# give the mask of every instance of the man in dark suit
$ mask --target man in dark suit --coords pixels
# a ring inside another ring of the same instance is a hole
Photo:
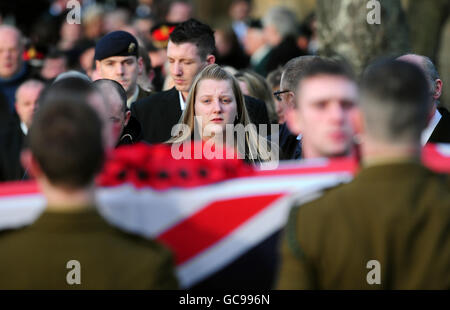
[[[361,140],[362,168],[352,182],[328,190],[318,199],[303,197],[303,204],[294,207],[290,213],[282,246],[282,259],[278,287],[282,289],[450,289],[450,236],[447,231],[450,224],[450,195],[448,177],[434,173],[423,166],[420,161],[421,148],[420,136],[426,125],[430,102],[428,85],[425,76],[417,66],[405,62],[389,60],[372,66],[365,74],[361,88],[361,113],[355,113],[355,122],[361,129]]]
[[[0,182],[21,180],[25,176],[25,171],[22,166],[20,162],[20,153],[24,144],[25,139],[25,135],[15,119],[10,119],[7,125],[7,128],[0,132]]]
[[[448,110],[444,107],[438,107],[436,112],[435,114],[439,113],[441,116],[441,118],[434,129],[428,141],[428,142],[435,143],[450,143],[450,114]]]
[[[10,113],[10,109],[7,101],[6,100],[5,96],[0,92],[0,132],[1,132],[7,129],[10,121],[13,118],[13,114]]]
[[[422,145],[424,145],[428,142],[435,143],[450,143],[450,113],[445,107],[439,106],[439,99],[441,96],[443,88],[443,83],[435,66],[431,60],[425,56],[413,54],[407,54],[396,59],[404,61],[417,65],[422,69],[426,76],[430,87],[430,92],[431,100],[433,103],[430,107],[428,125],[422,134]]]
[[[161,143],[167,141],[171,136],[172,127],[177,124],[186,106],[185,100],[187,99],[191,85],[197,73],[209,64],[215,63],[215,56],[213,55],[215,48],[215,43],[214,34],[212,30],[209,26],[194,19],[191,19],[178,25],[171,34],[167,48],[167,52],[170,70],[170,75],[173,80],[175,87],[167,91],[154,94],[137,102],[131,107],[132,115],[137,119],[141,126],[142,130],[142,139],[150,143]],[[250,97],[245,97],[245,102],[251,121],[255,124],[269,124],[268,114],[264,102],[258,100]]]
[[[4,130],[0,130],[0,181],[7,181],[20,180],[24,178],[25,172],[20,162],[20,153],[24,145],[25,139],[32,122],[32,118],[34,113],[37,108],[37,99],[44,87],[44,83],[37,80],[27,80],[17,89],[15,97],[15,108],[18,117],[11,117],[8,121],[7,125]]]

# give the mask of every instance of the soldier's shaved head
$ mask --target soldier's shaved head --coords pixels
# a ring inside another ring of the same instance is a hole
[[[420,136],[427,123],[427,117],[430,103],[429,96],[429,90],[426,77],[423,71],[418,66],[404,61],[384,60],[369,67],[364,74],[361,85],[361,107],[363,111],[367,135],[379,142],[393,144],[418,144],[420,141]]]

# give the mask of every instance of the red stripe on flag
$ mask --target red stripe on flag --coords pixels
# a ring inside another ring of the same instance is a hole
[[[32,194],[36,194],[40,193],[39,187],[35,181],[25,181],[21,182],[14,182],[0,183],[0,197],[21,195]]]
[[[207,206],[184,221],[160,235],[157,239],[164,243],[175,252],[176,260],[177,265],[184,263],[191,258],[222,239],[245,222],[282,196],[284,194],[269,195],[241,198],[225,200],[214,202]]]

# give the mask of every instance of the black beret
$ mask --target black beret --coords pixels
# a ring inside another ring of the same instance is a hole
[[[114,56],[134,56],[138,57],[138,43],[135,37],[129,33],[124,31],[114,31],[102,37],[97,43],[95,49],[95,53],[94,60],[100,60]]]

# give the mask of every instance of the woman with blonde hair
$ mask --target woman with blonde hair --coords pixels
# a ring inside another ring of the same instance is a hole
[[[212,144],[217,148],[234,148],[239,156],[252,163],[277,160],[276,147],[272,147],[270,142],[257,134],[255,125],[251,124],[245,104],[243,94],[236,79],[217,64],[212,64],[207,66],[198,74],[193,83],[186,101],[186,108],[177,127],[172,130],[172,138],[167,142],[176,144],[194,140],[201,140]]]

